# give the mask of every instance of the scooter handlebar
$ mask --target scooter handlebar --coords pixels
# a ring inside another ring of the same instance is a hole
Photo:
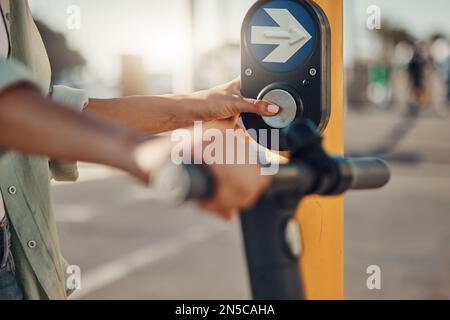
[[[182,203],[189,200],[207,200],[213,195],[215,186],[214,179],[207,166],[199,165],[184,165],[178,166],[171,164],[161,170],[155,177],[154,182],[157,193],[171,201]],[[337,181],[329,183],[336,185],[335,190],[326,194],[339,194],[349,190],[364,190],[381,188],[389,182],[390,178],[390,171],[387,165],[384,161],[373,158],[335,158],[339,168],[337,175],[331,178]],[[269,190],[269,194],[280,194],[286,192],[294,192],[300,195],[307,195],[317,193],[317,189],[323,176],[312,166],[306,163],[296,163],[280,166],[279,172],[272,177],[272,184]]]
[[[351,182],[348,190],[363,190],[376,189],[384,187],[390,180],[391,176],[390,170],[387,164],[382,160],[374,158],[350,158],[345,160],[350,168],[351,174]]]

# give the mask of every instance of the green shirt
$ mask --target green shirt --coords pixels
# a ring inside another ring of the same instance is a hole
[[[13,245],[12,250],[16,265],[16,271],[26,299],[63,299],[67,298],[66,282],[68,265],[60,254],[56,225],[50,202],[50,179],[63,180],[75,180],[78,176],[75,164],[56,162],[44,157],[32,156],[18,152],[0,149],[0,189],[4,203],[12,228]],[[32,17],[26,0],[0,0],[2,15],[5,22],[10,49],[7,57],[0,57],[0,95],[4,89],[21,82],[35,83],[45,94],[51,92],[53,99],[80,110],[87,104],[87,97],[84,91],[59,86],[50,88],[51,71],[46,51]]]

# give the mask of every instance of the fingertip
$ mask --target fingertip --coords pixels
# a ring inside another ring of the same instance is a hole
[[[258,107],[260,114],[260,115],[269,116],[274,116],[278,114],[280,112],[281,108],[277,105],[273,103],[265,101],[261,101],[258,103]]]
[[[267,112],[273,115],[277,115],[280,111],[280,107],[272,103],[267,106]]]

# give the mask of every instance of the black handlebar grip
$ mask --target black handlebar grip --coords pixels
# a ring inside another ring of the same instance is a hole
[[[304,195],[309,194],[317,181],[317,175],[314,169],[310,165],[302,163],[296,163],[292,164],[280,166],[278,173],[272,177],[272,184],[269,190],[269,194],[278,194],[286,192],[290,192],[295,191],[300,195]]]
[[[169,163],[162,167],[153,177],[153,183],[155,191],[162,200],[173,203],[183,203],[189,200],[206,200],[210,198],[214,191],[214,179],[208,168],[202,165],[176,165],[172,163]]]
[[[351,181],[349,189],[352,190],[359,190],[376,189],[384,187],[390,180],[391,176],[390,170],[387,164],[383,161],[379,159],[371,158],[357,158],[353,159],[349,158],[344,160],[349,167],[351,174]]]
[[[201,165],[185,165],[184,168],[189,177],[190,185],[189,191],[187,195],[187,199],[194,200],[206,200],[212,197],[214,190],[214,178],[209,170],[207,166]]]

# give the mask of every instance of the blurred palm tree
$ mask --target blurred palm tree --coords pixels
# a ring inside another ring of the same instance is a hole
[[[36,24],[45,45],[49,58],[52,70],[52,83],[59,81],[62,77],[84,66],[87,62],[80,52],[69,47],[64,34],[55,31],[51,29],[43,23],[37,20],[36,19]]]
[[[376,30],[376,34],[380,39],[383,43],[388,44],[394,46],[402,42],[412,44],[416,41],[415,37],[405,29],[397,26],[389,21],[384,21],[382,29]]]
[[[416,38],[409,32],[401,27],[397,26],[393,23],[389,21],[384,21],[382,29],[375,30],[375,34],[381,42],[381,51],[380,49],[381,60],[386,66],[390,71],[392,64],[392,60],[396,46],[401,43],[407,44],[412,46],[416,43]]]

